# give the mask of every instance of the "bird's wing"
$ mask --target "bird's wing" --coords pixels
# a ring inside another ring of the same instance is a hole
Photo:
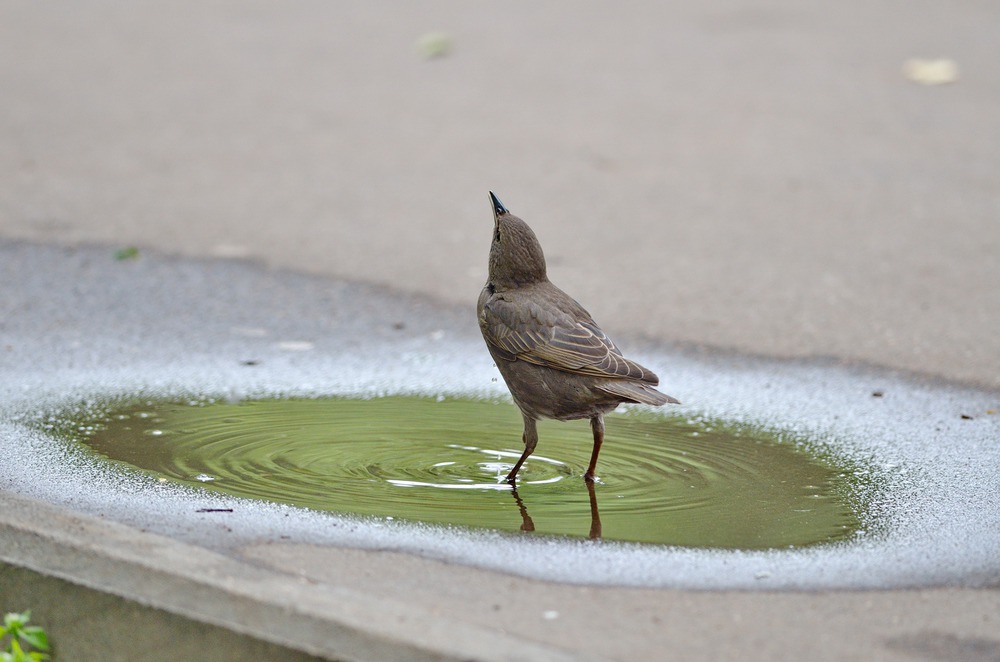
[[[623,357],[611,339],[587,316],[583,319],[559,310],[547,309],[529,300],[522,299],[515,304],[500,296],[492,296],[481,306],[480,323],[487,341],[503,355],[510,358],[569,372],[599,377],[636,380],[652,384],[659,383],[656,375],[638,364]]]

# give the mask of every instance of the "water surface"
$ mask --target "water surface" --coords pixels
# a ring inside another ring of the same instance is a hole
[[[697,547],[760,549],[808,545],[850,538],[861,526],[849,468],[810,452],[811,446],[759,430],[741,429],[714,421],[670,418],[638,411],[610,415],[598,470],[600,482],[591,488],[583,479],[592,441],[588,422],[541,422],[539,447],[521,470],[516,491],[501,481],[521,453],[521,418],[516,408],[508,402],[410,397],[368,399],[270,399],[236,403],[146,402],[110,406],[89,420],[75,422],[73,435],[96,453],[172,481],[236,496],[280,502],[312,509],[468,527]]]

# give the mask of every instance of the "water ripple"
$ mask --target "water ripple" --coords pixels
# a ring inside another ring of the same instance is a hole
[[[639,414],[611,415],[598,469],[603,480],[592,490],[581,479],[592,446],[588,423],[541,422],[539,447],[522,469],[516,492],[502,480],[521,453],[521,418],[512,404],[478,401],[396,397],[365,400],[331,399],[250,401],[238,404],[164,403],[110,409],[76,427],[78,437],[98,453],[169,479],[232,495],[287,503],[315,509],[495,529],[681,545],[757,549],[811,544],[848,538],[860,526],[844,467],[834,467],[793,444],[758,431],[729,429],[719,421],[689,421]]]

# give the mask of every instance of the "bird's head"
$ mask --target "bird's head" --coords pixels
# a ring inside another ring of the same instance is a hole
[[[526,284],[547,280],[545,259],[540,245],[533,231],[523,220],[511,214],[491,191],[490,197],[494,212],[495,224],[489,259],[489,277],[494,286],[501,288]]]

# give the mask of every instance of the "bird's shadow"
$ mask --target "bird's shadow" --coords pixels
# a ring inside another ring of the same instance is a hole
[[[591,516],[591,525],[588,534],[588,538],[592,540],[600,540],[602,536],[602,527],[594,483],[590,481],[584,481],[588,491]],[[516,485],[512,485],[511,493],[518,507],[522,520],[520,530],[524,532],[535,532],[535,524],[524,501],[518,492]]]

